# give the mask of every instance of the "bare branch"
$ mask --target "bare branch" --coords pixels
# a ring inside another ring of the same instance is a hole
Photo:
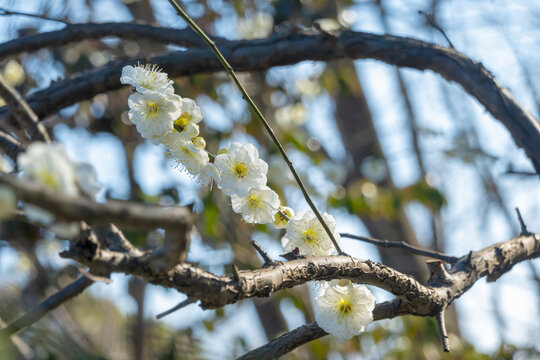
[[[94,282],[85,276],[82,276],[66,287],[47,298],[30,311],[19,318],[0,331],[0,337],[4,336],[9,337],[22,329],[36,322],[46,314],[54,309],[66,301],[80,294],[89,286]]]
[[[22,129],[27,129],[31,140],[38,140],[48,142],[50,142],[50,138],[43,124],[39,122],[39,120],[37,116],[26,102],[16,90],[0,75],[0,95],[4,100],[13,116],[19,123]]]
[[[108,37],[117,37],[122,39],[139,41],[142,39],[148,39],[157,42],[167,44],[171,44],[184,47],[191,47],[204,45],[203,41],[189,29],[179,29],[154,26],[143,23],[132,22],[128,23],[100,23],[68,24],[64,29],[31,35],[8,41],[0,45],[0,57],[3,58],[25,52],[33,52],[43,48],[61,46],[74,42],[89,39],[98,39]],[[216,42],[225,43],[228,41],[220,38],[213,38]]]
[[[345,233],[340,233],[341,237],[350,238],[366,242],[380,247],[389,248],[398,248],[403,249],[417,255],[419,255],[437,259],[453,264],[457,262],[459,258],[434,251],[419,248],[401,241],[402,242],[395,242],[387,240],[381,239],[376,239],[371,237],[361,236]]]
[[[267,267],[269,266],[278,264],[279,263],[275,261],[270,258],[270,257],[267,253],[256,241],[252,240],[251,242],[250,240],[250,245],[252,245],[260,256],[261,256],[264,262],[262,267]]]
[[[448,336],[446,328],[445,319],[445,310],[443,309],[442,311],[438,313],[435,317],[438,327],[440,334],[444,352],[449,352],[450,350]]]
[[[455,49],[455,48],[449,37],[447,35],[443,28],[437,23],[433,15],[425,12],[419,9],[418,13],[424,16],[428,24],[435,29],[440,32],[447,42],[450,47],[450,48]]]
[[[520,210],[516,206],[515,211],[516,211],[519,223],[520,223],[521,231],[520,235],[525,236],[527,236],[531,234],[527,229],[526,225],[523,219]]]
[[[0,131],[0,149],[7,155],[15,162],[19,153],[24,152],[24,145],[17,140],[9,134],[2,131]]]
[[[536,171],[540,173],[540,124],[525,110],[518,104],[509,91],[501,86],[490,73],[479,63],[454,50],[412,39],[388,35],[384,36],[358,32],[345,31],[331,40],[323,34],[306,35],[302,34],[277,35],[266,39],[247,41],[231,41],[219,46],[232,66],[239,71],[250,71],[265,70],[275,66],[288,65],[305,60],[327,61],[345,58],[360,59],[375,59],[397,66],[437,72],[447,80],[459,83],[463,89],[477,99],[492,115],[507,127],[518,146],[522,147],[534,164]],[[154,63],[166,70],[172,76],[183,76],[206,72],[222,71],[221,65],[210,50],[197,48],[187,50],[158,56],[148,59],[138,58],[128,62],[115,62],[98,69],[55,83],[48,88],[34,93],[26,99],[38,116],[43,117],[56,112],[65,107],[109,90],[118,89],[121,85],[119,79],[123,66],[141,61]],[[1,109],[0,117],[5,117],[6,109]]]
[[[0,8],[0,16],[9,16],[13,15],[20,16],[31,17],[40,19],[50,21],[60,22],[66,24],[70,24],[70,22],[62,19],[52,18],[48,17],[44,15],[15,11],[4,8]]]
[[[157,315],[156,314],[156,319],[160,319],[180,309],[193,303],[197,301],[196,299],[188,298],[187,299],[181,302],[172,308],[164,312]]]
[[[124,201],[110,201],[106,203],[99,203],[80,197],[70,197],[45,188],[41,184],[7,175],[0,175],[0,183],[6,184],[12,187],[20,200],[40,207],[56,215],[59,220],[74,221],[79,220],[98,225],[107,225],[111,222],[123,227],[148,230],[159,228],[176,232],[188,233],[191,227],[192,215],[188,209],[183,207],[167,207],[156,205],[149,205]]]

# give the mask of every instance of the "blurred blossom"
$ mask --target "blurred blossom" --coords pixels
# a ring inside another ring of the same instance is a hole
[[[10,217],[15,209],[16,208],[17,200],[16,196],[13,190],[9,187],[4,185],[0,185],[0,219],[2,219]]]
[[[341,29],[341,26],[336,20],[328,18],[323,18],[325,19],[320,19],[316,20],[316,22],[320,27],[323,31],[336,31]]]
[[[245,39],[252,39],[263,38],[267,37],[272,33],[273,27],[273,18],[271,15],[263,13],[259,13],[254,16],[246,19],[242,18],[238,20],[237,27],[237,31],[240,38]]]
[[[360,165],[360,171],[364,177],[374,182],[379,182],[383,180],[387,177],[388,171],[385,163],[383,159],[378,158],[370,156],[365,158]]]
[[[13,86],[17,86],[23,83],[25,79],[25,73],[23,68],[16,60],[12,59],[6,65],[4,69],[4,76],[7,81]]]
[[[343,184],[347,176],[347,168],[344,164],[335,162],[334,161],[325,159],[322,162],[320,166],[325,175],[326,178],[335,185]]]
[[[305,95],[312,97],[314,97],[320,94],[321,92],[321,87],[318,81],[317,80],[309,79],[300,79],[295,82],[295,84],[296,88],[300,94]]]
[[[339,12],[338,19],[340,24],[345,27],[350,27],[351,24],[356,20],[357,16],[356,11],[349,9],[345,9]]]
[[[280,155],[275,154],[270,157],[268,164],[269,164],[269,170],[267,176],[269,182],[275,185],[280,188],[296,183],[292,175],[290,171],[283,171],[286,165],[284,161]]]
[[[285,129],[289,129],[301,126],[305,123],[306,113],[306,109],[302,103],[297,103],[293,105],[289,105],[279,108],[275,113],[275,117],[276,121],[281,128]]]

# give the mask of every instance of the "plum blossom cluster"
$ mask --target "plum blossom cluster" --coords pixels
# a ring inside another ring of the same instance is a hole
[[[205,187],[214,181],[222,192],[231,197],[232,210],[241,215],[245,222],[262,224],[271,223],[278,229],[286,229],[281,242],[285,251],[298,251],[303,255],[330,255],[335,253],[335,249],[330,238],[313,212],[309,211],[296,214],[292,209],[281,205],[278,194],[267,186],[268,164],[260,158],[255,145],[233,142],[225,149],[221,149],[216,156],[211,155],[205,150],[206,142],[199,134],[198,124],[203,118],[203,113],[193,100],[177,96],[167,75],[155,66],[125,66],[122,72],[121,83],[134,86],[135,91],[129,98],[129,118],[143,137],[149,139],[155,144],[164,144],[169,155],[186,171],[193,176]],[[323,289],[315,301],[315,312],[319,326],[342,341],[360,333],[371,320],[375,299],[366,287],[340,282],[332,282],[323,284]],[[324,213],[322,216],[337,241],[340,237],[336,230],[336,222],[331,215]]]

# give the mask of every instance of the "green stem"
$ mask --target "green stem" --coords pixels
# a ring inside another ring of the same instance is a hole
[[[180,17],[182,17],[188,24],[209,46],[215,54],[225,69],[230,75],[244,98],[256,116],[261,122],[275,144],[289,168],[302,192],[306,201],[310,207],[328,235],[337,251],[339,255],[343,254],[332,232],[324,221],[320,213],[315,206],[292,163],[278,139],[262,113],[255,104],[239,80],[231,66],[218,49],[214,41],[209,38],[204,32],[189,16],[178,4],[175,0],[168,0],[170,4],[174,7]]]

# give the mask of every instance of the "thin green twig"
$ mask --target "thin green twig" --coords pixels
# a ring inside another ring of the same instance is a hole
[[[330,238],[339,255],[343,254],[332,232],[323,219],[320,213],[315,206],[293,165],[269,124],[262,113],[255,104],[239,80],[231,66],[216,46],[215,42],[208,37],[204,32],[189,16],[179,5],[175,0],[168,0],[170,4],[174,7],[180,17],[182,17],[188,24],[209,46],[213,51],[225,69],[230,75],[244,98],[248,103],[251,109],[262,123],[264,127],[279,150],[300,188],[306,201]]]

